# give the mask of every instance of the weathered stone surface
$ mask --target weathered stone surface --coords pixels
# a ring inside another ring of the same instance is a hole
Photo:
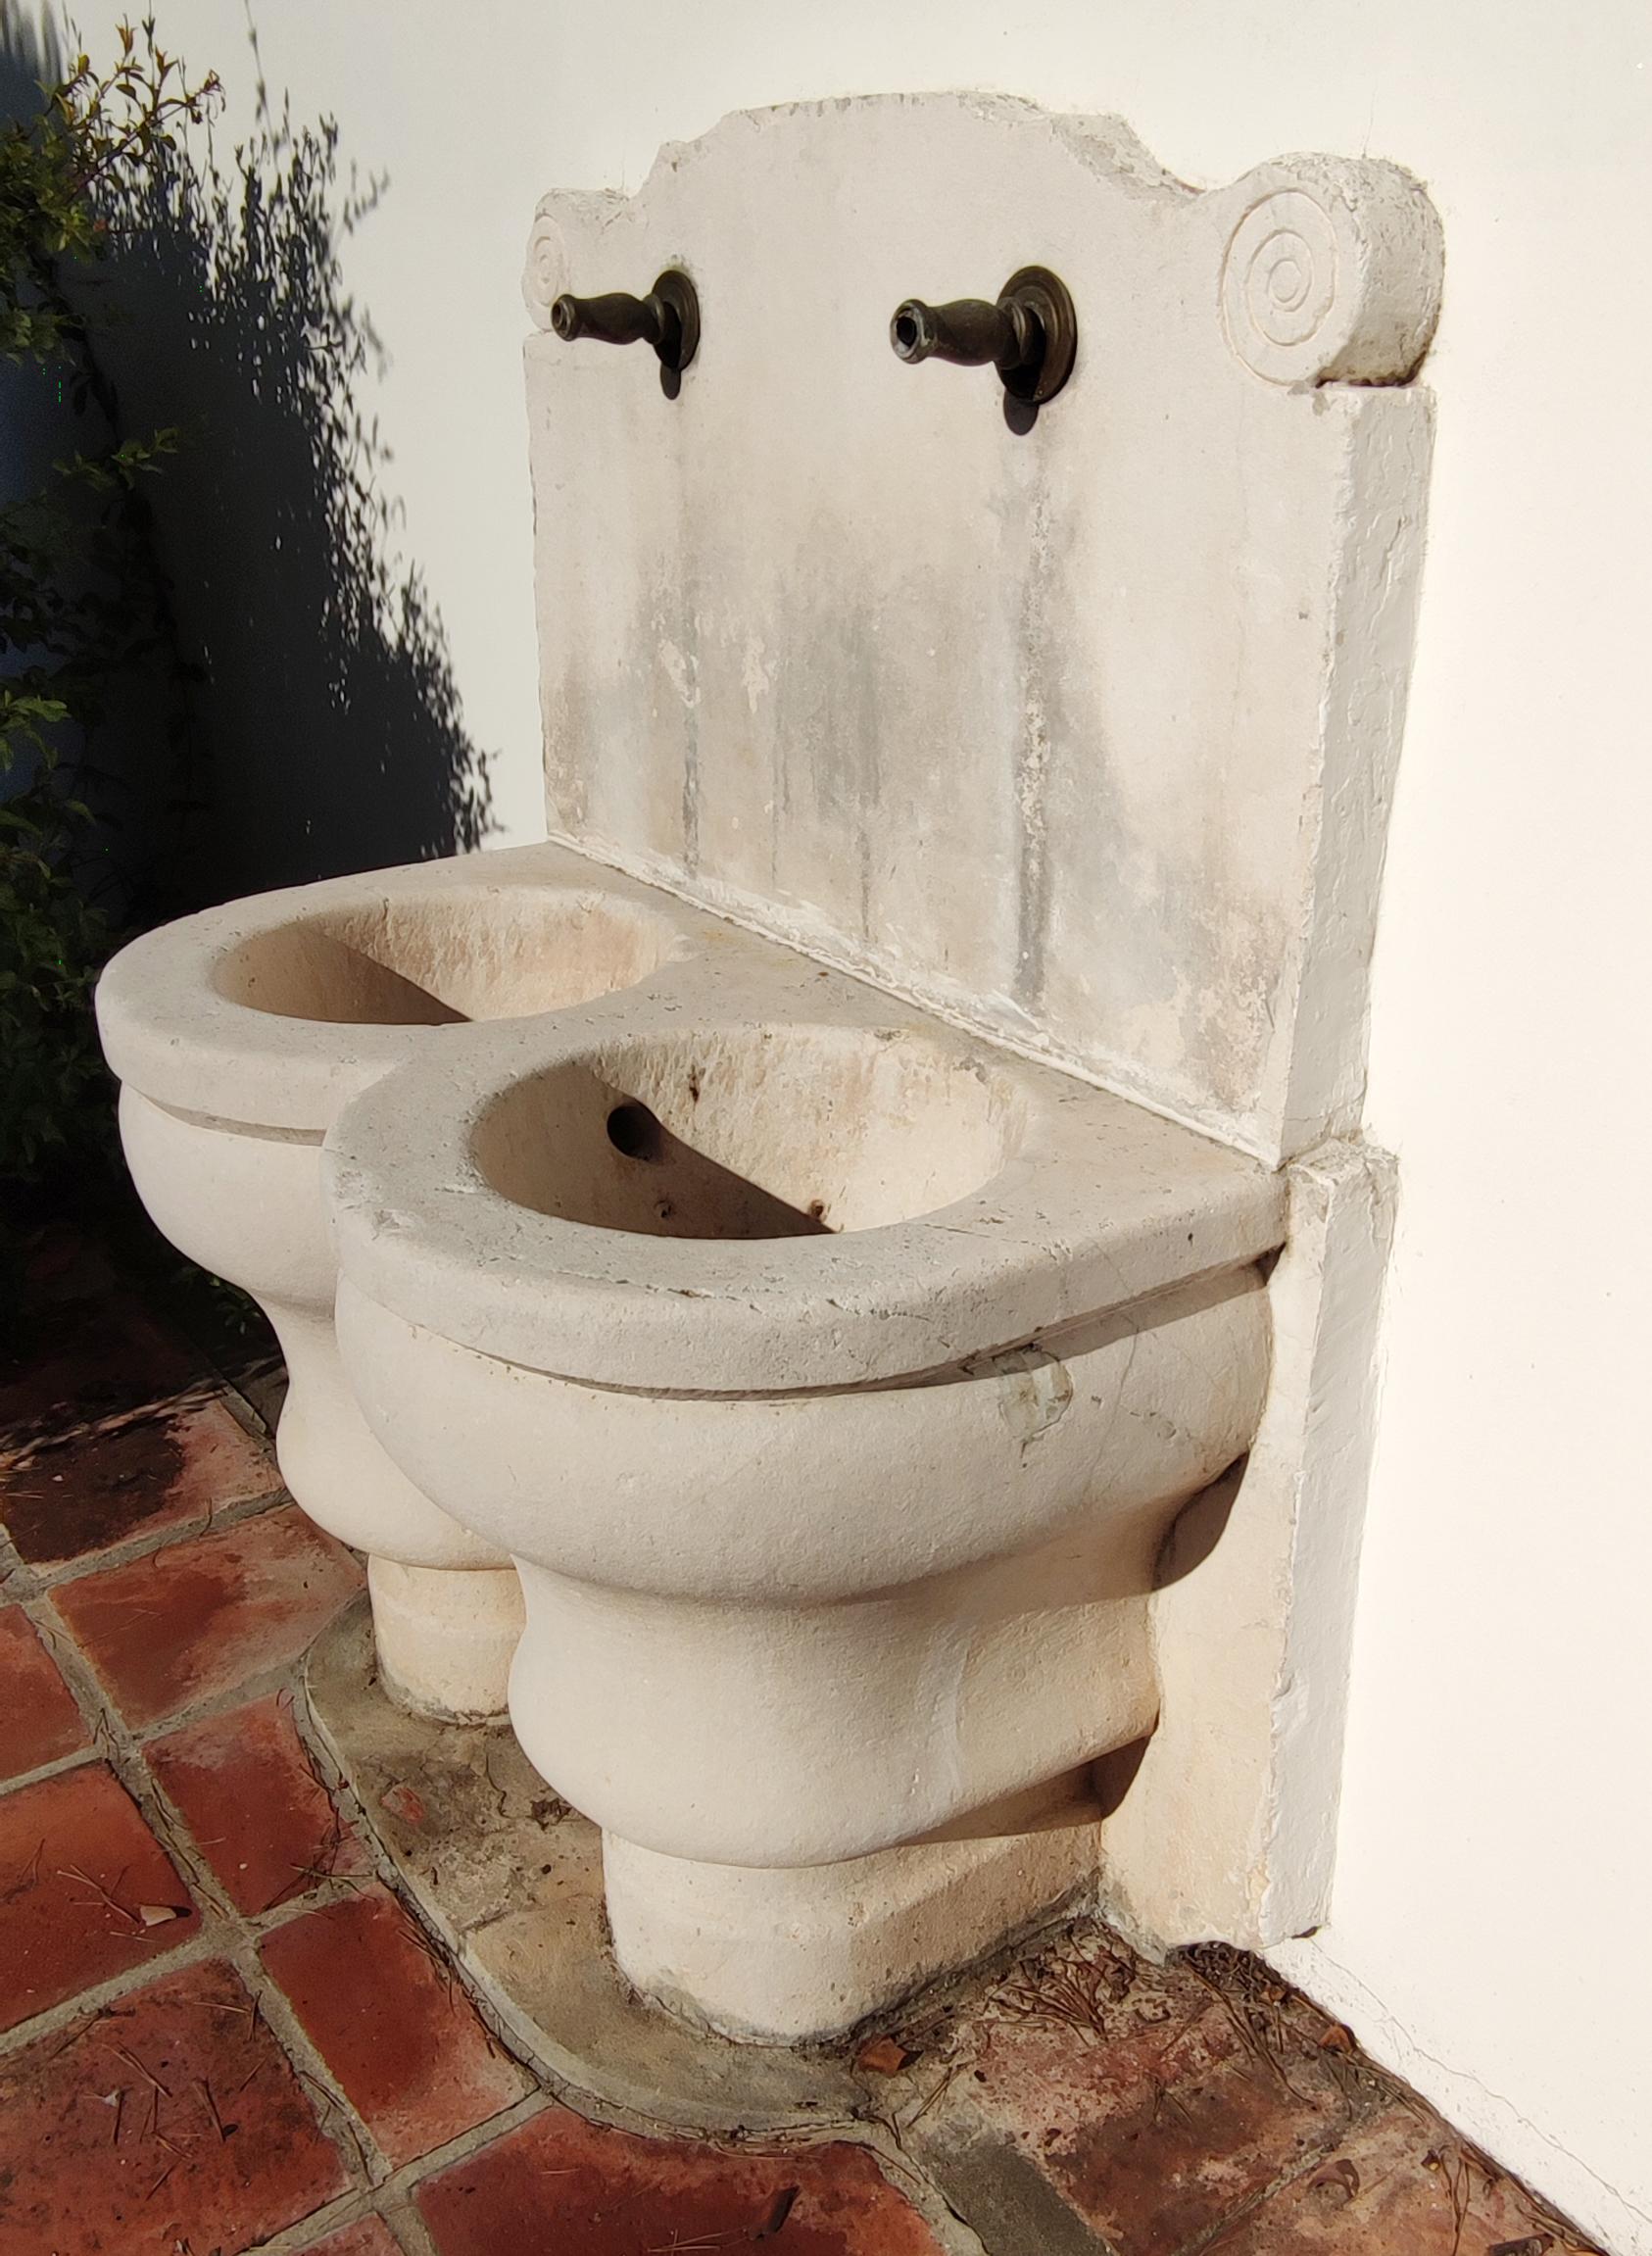
[[[1170,178],[1117,120],[1061,118],[996,95],[936,94],[814,103],[734,116],[699,141],[665,149],[638,194],[552,195],[534,223],[525,295],[542,329],[558,291],[643,290],[664,264],[686,264],[702,296],[703,340],[674,404],[662,400],[652,356],[540,334],[527,350],[550,823],[589,851],[1084,1070],[1275,1160],[1358,1123],[1370,940],[1410,652],[1430,434],[1429,398],[1408,382],[1431,337],[1442,271],[1437,221],[1418,183],[1391,165],[1313,156],[1280,160],[1204,194]],[[1054,269],[1074,295],[1080,334],[1074,375],[1029,432],[1006,428],[993,371],[903,367],[889,347],[890,315],[908,296],[992,298],[1029,261]]]
[[[328,1219],[349,1287],[438,1336],[533,1371],[642,1393],[747,1396],[904,1382],[1123,1309],[1172,1286],[1240,1268],[1283,1241],[1284,1183],[1254,1162],[1121,1098],[946,1027],[924,1012],[710,916],[677,907],[682,953],[647,983],[534,1021],[475,1026],[383,1076],[340,1114],[322,1154]],[[548,881],[566,880],[577,858],[552,847],[527,850]],[[624,1150],[625,1119],[653,1123],[648,1151]],[[624,1405],[604,1413],[617,1432]]]

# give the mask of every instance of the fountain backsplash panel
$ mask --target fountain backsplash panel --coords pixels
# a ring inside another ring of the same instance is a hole
[[[733,117],[694,145],[666,148],[636,196],[555,194],[538,213],[525,286],[539,333],[527,347],[548,809],[552,832],[591,854],[1278,1162],[1357,1126],[1364,1068],[1367,963],[1413,631],[1431,429],[1429,395],[1412,381],[1438,312],[1438,221],[1418,182],[1388,163],[1290,157],[1202,193],[1168,176],[1118,121],[1060,118],[997,96],[853,98]],[[908,299],[990,298],[1028,266],[1054,270],[1077,313],[1077,358],[1059,395],[1013,428],[992,369],[906,366],[890,345],[891,315]],[[702,320],[697,355],[667,401],[652,355],[568,346],[549,328],[558,295],[674,268],[691,273]]]

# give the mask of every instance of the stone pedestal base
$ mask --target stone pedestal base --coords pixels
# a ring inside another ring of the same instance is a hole
[[[1068,1802],[1013,1834],[917,1842],[834,1865],[782,1869],[733,1868],[666,1857],[605,1834],[604,1860],[607,1915],[617,1963],[642,1993],[692,2024],[749,2043],[782,2045],[837,2036],[942,1973],[956,1970],[1048,1917],[1052,1908],[1095,1878],[1100,1860],[1100,1825],[1093,1801]]]
[[[375,1555],[368,1560],[368,1583],[379,1675],[389,1697],[413,1713],[449,1720],[481,1721],[502,1717],[506,1710],[510,1669],[523,1627],[523,1605],[514,1568],[446,1569],[406,1566]]]

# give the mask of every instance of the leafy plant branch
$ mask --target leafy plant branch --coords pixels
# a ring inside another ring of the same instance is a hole
[[[119,55],[107,71],[80,54],[32,118],[0,126],[0,354],[17,366],[57,372],[72,412],[93,411],[103,437],[59,459],[45,488],[0,510],[0,1184],[35,1181],[53,1154],[84,1145],[91,1120],[107,1114],[89,999],[109,938],[87,857],[94,822],[83,792],[95,772],[91,745],[123,677],[168,639],[166,600],[149,533],[145,488],[178,441],[174,430],[121,437],[116,396],[99,365],[73,287],[110,249],[113,212],[176,148],[179,129],[211,117],[219,91],[216,74],[192,81],[180,62],[160,46],[153,19],[118,29]]]

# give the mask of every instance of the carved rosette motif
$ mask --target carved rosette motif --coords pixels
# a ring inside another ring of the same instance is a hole
[[[1302,191],[1288,190],[1268,197],[1244,217],[1229,244],[1224,278],[1224,307],[1231,337],[1241,358],[1264,374],[1276,375],[1282,362],[1305,364],[1317,360],[1316,342],[1334,312],[1336,297],[1338,258],[1335,228],[1323,208]]]
[[[1232,349],[1251,370],[1272,383],[1290,386],[1337,380],[1385,385],[1407,381],[1432,338],[1439,304],[1440,260],[1437,218],[1418,182],[1391,165],[1312,158],[1286,161],[1249,176],[1239,192],[1250,191],[1227,242],[1220,286],[1223,320]]]
[[[547,211],[537,213],[531,232],[523,277],[523,298],[535,326],[546,331],[551,328],[551,306],[565,287],[566,254],[562,228]]]

